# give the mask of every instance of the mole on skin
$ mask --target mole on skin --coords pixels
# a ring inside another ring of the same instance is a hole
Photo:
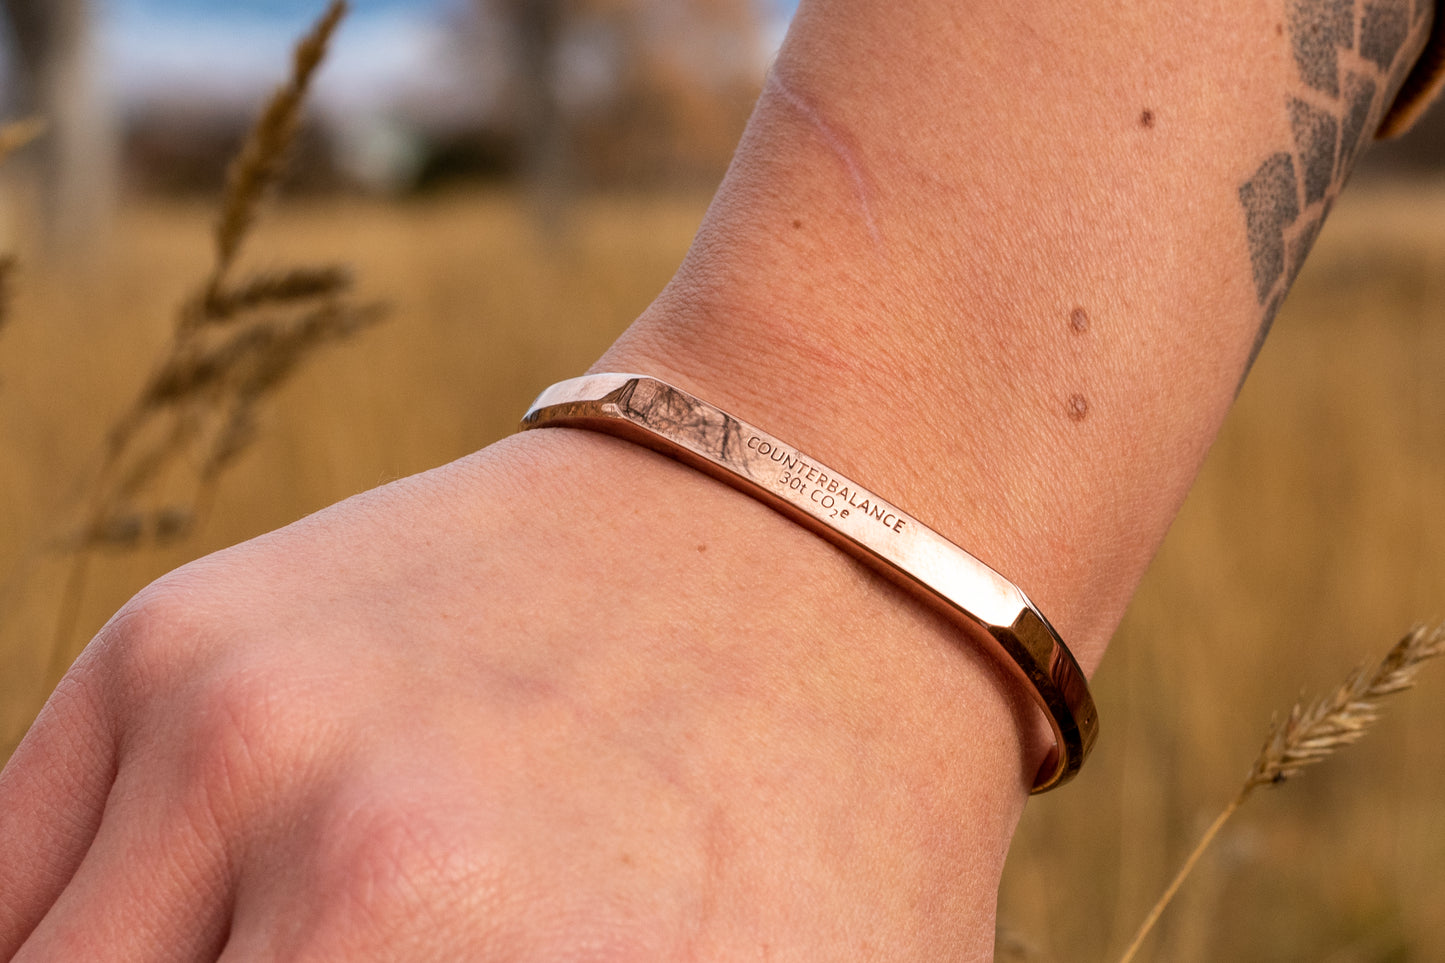
[[[1070,314],[1069,323],[1073,332],[1077,334],[1083,334],[1087,332],[1089,328],[1090,322],[1087,312],[1081,307],[1075,307]]]
[[[1144,109],[1139,116],[1139,126],[1146,128],[1153,128],[1155,121],[1155,115],[1153,111],[1149,109]]]
[[[795,229],[801,229],[804,223],[799,219],[792,220],[792,227]]]
[[[1084,395],[1076,393],[1071,396],[1068,401],[1068,415],[1070,419],[1076,422],[1082,422],[1087,416],[1089,409],[1088,403]]]

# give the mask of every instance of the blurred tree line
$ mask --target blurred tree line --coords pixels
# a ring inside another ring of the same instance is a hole
[[[754,0],[474,0],[466,36],[482,61],[502,67],[500,110],[492,120],[514,136],[520,168],[534,181],[646,184],[683,181],[712,182],[721,174],[758,92],[765,67],[760,12]]]
[[[462,94],[446,105],[406,101],[381,105],[387,116],[372,118],[408,162],[363,174],[346,157],[358,141],[343,128],[357,119],[318,116],[304,135],[295,180],[307,188],[359,187],[403,192],[461,178],[525,180],[557,196],[592,187],[645,187],[712,184],[720,177],[762,83],[767,50],[767,5],[779,0],[456,0],[446,31],[451,49],[447,59]],[[239,105],[176,101],[128,106],[117,116],[108,111],[95,56],[96,16],[100,0],[0,0],[9,75],[1,89],[6,115],[39,114],[49,120],[50,134],[31,155],[32,179],[43,186],[44,212],[54,234],[84,240],[118,181],[152,192],[214,191],[250,117]],[[1366,156],[1364,174],[1445,169],[1445,111],[1437,107],[1415,134]],[[273,51],[280,77],[287,51]]]
[[[96,73],[93,10],[89,0],[2,0],[0,32],[8,41],[8,76],[3,77],[0,119],[32,116],[45,119],[46,135],[29,151],[33,176],[41,185],[42,221],[49,227],[52,240],[80,244],[99,212],[107,211],[114,186],[115,140],[109,119],[104,116]]]
[[[388,137],[400,138],[412,165],[374,177],[354,177],[344,154],[354,143],[345,130],[379,118],[313,116],[312,127],[303,133],[296,171],[303,188],[364,187],[403,191],[458,178],[524,179],[562,193],[594,186],[706,185],[719,178],[759,90],[765,67],[762,0],[460,0],[449,15],[450,69],[476,93],[447,106],[403,101],[382,105]],[[98,0],[0,0],[9,75],[3,87],[5,115],[38,114],[48,119],[51,136],[30,158],[33,178],[43,184],[48,222],[70,236],[107,205],[103,196],[119,181],[148,192],[213,191],[250,118],[237,104],[187,101],[190,91],[175,90],[167,102],[124,104],[117,116],[106,116],[95,54]],[[288,51],[274,50],[279,78]]]

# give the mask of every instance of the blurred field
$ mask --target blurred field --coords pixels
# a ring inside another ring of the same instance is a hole
[[[1206,821],[1233,795],[1276,709],[1334,683],[1359,660],[1376,657],[1415,620],[1445,617],[1445,184],[1346,193],[1097,679],[1104,738],[1076,786],[1031,802],[1002,893],[1001,917],[1046,960],[1096,961],[1117,953]],[[333,200],[281,211],[251,243],[253,265],[340,260],[354,266],[363,294],[389,301],[393,319],[358,342],[322,355],[271,402],[260,442],[225,479],[206,526],[178,548],[100,557],[80,619],[86,635],[141,585],[186,559],[261,532],[379,482],[442,463],[506,434],[539,387],[581,370],[669,278],[701,216],[704,197],[588,200],[555,237],[542,237],[515,196],[471,192],[395,206]],[[1246,806],[1172,911],[1144,958],[1168,961],[1445,961],[1445,733],[1437,708],[1445,696],[1445,665],[1389,708],[1389,718],[1361,747]],[[207,268],[209,210],[152,204],[124,209],[110,261],[82,280],[23,270],[0,349],[0,754],[9,750],[38,707],[64,563],[42,550],[74,508],[111,419],[131,398],[165,343],[176,305]]]

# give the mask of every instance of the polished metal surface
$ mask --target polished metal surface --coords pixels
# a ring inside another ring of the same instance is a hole
[[[843,548],[925,600],[940,606],[976,643],[990,648],[1023,680],[1054,731],[1056,746],[1035,780],[1034,794],[1059,786],[1077,774],[1097,735],[1097,713],[1081,669],[1054,629],[1017,586],[979,560],[889,502],[769,434],[669,384],[640,374],[597,374],[558,383],[541,394],[523,419],[522,428],[571,427],[609,433],[667,454],[760,500]]]

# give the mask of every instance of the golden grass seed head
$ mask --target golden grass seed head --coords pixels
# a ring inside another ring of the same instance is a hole
[[[1423,663],[1445,652],[1445,625],[1430,629],[1418,625],[1397,642],[1371,672],[1357,667],[1335,690],[1308,703],[1297,701],[1282,722],[1277,720],[1245,780],[1244,792],[1262,785],[1277,785],[1300,773],[1305,767],[1323,761],[1336,751],[1359,740],[1379,716],[1381,699],[1412,687]]]
[[[348,292],[353,282],[351,271],[342,265],[325,265],[317,267],[302,267],[258,273],[229,287],[205,290],[183,310],[194,315],[187,323],[192,326],[225,323],[244,313],[264,308],[293,305],[320,298],[338,297]]]
[[[299,128],[302,107],[316,70],[324,60],[334,33],[349,9],[346,0],[334,0],[311,30],[295,47],[291,77],[274,92],[229,170],[222,209],[215,233],[217,257],[215,269],[206,289],[211,292],[220,288],[253,225],[258,207],[279,179]]]

